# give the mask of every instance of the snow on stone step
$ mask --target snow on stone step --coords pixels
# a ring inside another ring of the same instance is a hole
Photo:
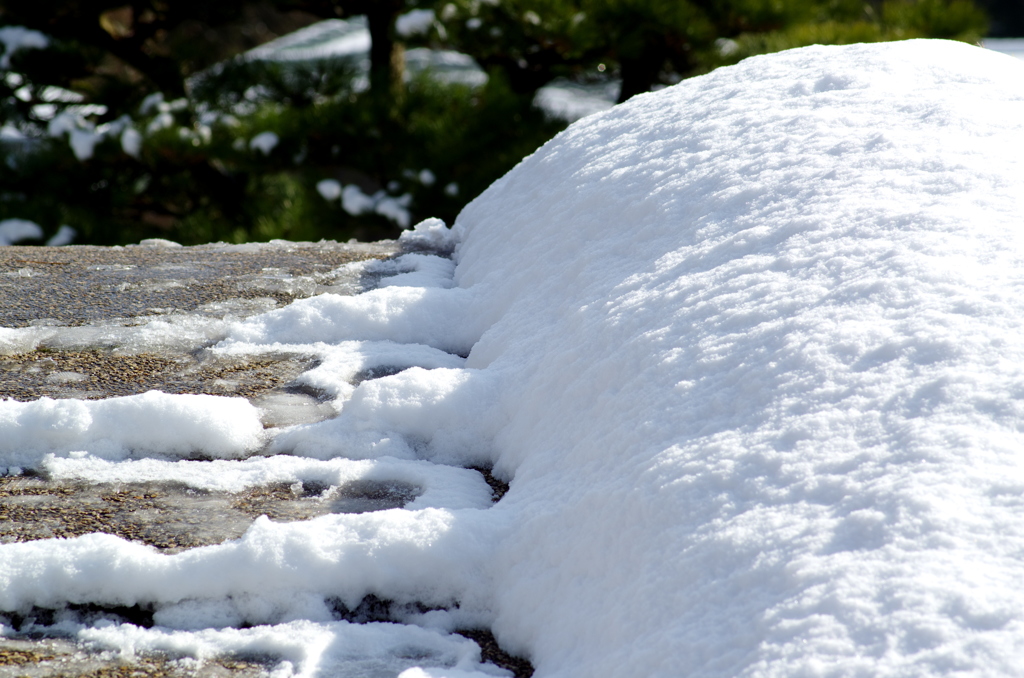
[[[266,293],[268,275],[282,291],[295,280],[317,280],[318,288],[296,287],[298,297],[315,291],[346,294],[377,287],[451,283],[451,261],[418,253],[390,262],[349,263],[324,271],[321,263],[388,253],[387,246],[308,247],[279,244],[259,247],[63,250],[54,262],[67,277],[33,277],[42,298],[62,287],[114,289],[126,298],[109,300],[106,314],[87,307],[63,309],[72,324],[56,319],[3,331],[6,393],[19,399],[0,401],[0,460],[8,476],[0,478],[0,538],[9,575],[21,560],[44,565],[27,587],[4,577],[4,591],[29,594],[0,605],[11,647],[0,647],[20,675],[54,670],[73,676],[125,660],[139,671],[244,675],[272,670],[283,675],[392,675],[414,666],[459,667],[465,675],[511,675],[482,659],[480,647],[467,637],[398,623],[458,611],[456,596],[432,593],[422,576],[411,578],[413,604],[376,598],[375,552],[395,543],[412,571],[420,566],[402,539],[445,518],[438,510],[485,510],[497,499],[489,472],[379,454],[362,460],[335,455],[322,459],[273,454],[267,443],[282,432],[334,416],[358,386],[414,367],[460,367],[464,359],[426,346],[373,341],[274,346],[230,342],[212,348],[209,341],[230,333],[234,322],[275,305],[275,298],[233,297],[232,276],[242,273],[237,289]],[[362,584],[352,570],[352,555],[326,552],[338,532],[355,535],[368,559]],[[126,566],[106,594],[87,587],[76,592],[56,582],[110,577],[113,558]],[[15,265],[41,255],[23,247],[4,251]],[[223,277],[209,277],[208,267],[226,255],[233,255]],[[195,297],[184,310],[168,291],[192,288]],[[483,644],[492,661],[516,664],[491,641]],[[348,586],[323,575],[348,561]],[[227,559],[209,569],[204,547],[218,549]],[[148,305],[145,315],[120,320],[116,313],[140,309],[140,293]],[[149,588],[155,574],[169,596],[153,597]],[[290,264],[291,268],[254,268],[267,261]],[[80,571],[82,553],[95,564]],[[312,549],[305,558],[291,541]],[[448,567],[455,580],[465,565]],[[147,283],[117,282],[124,275]],[[175,575],[184,588],[172,594]],[[417,443],[397,440],[409,452]],[[32,314],[20,305],[7,312]]]

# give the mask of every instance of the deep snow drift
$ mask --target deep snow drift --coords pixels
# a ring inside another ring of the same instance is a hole
[[[1019,340],[1024,319],[1024,65],[1009,57],[953,42],[915,42],[810,48],[755,58],[582,120],[534,154],[465,209],[450,233],[435,221],[422,225],[405,240],[455,250],[455,273],[430,256],[400,260],[379,288],[355,297],[318,296],[237,324],[217,350],[255,354],[298,346],[325,359],[312,381],[338,398],[337,418],[267,434],[265,453],[292,453],[273,472],[299,478],[313,466],[301,457],[366,459],[368,465],[492,464],[512,485],[494,507],[455,502],[281,525],[260,519],[240,541],[169,556],[107,536],[0,546],[0,611],[81,602],[155,604],[158,628],[66,626],[84,640],[115,648],[162,649],[200,656],[241,647],[280,655],[282,674],[324,675],[349,657],[377,657],[396,673],[411,643],[431,658],[406,676],[477,675],[486,670],[449,630],[469,624],[489,625],[505,648],[528,655],[540,676],[1019,675],[1024,645],[1024,351]],[[367,594],[447,609],[404,613],[405,625],[354,627],[329,619],[326,596],[354,605]],[[41,463],[58,475],[109,478],[155,461],[68,455],[63,438]],[[28,437],[36,415],[0,416],[0,438]],[[355,370],[400,363],[400,373],[348,386]],[[132,457],[163,457],[173,445],[133,443]],[[216,460],[219,474],[254,461]],[[445,363],[440,350],[469,355]]]

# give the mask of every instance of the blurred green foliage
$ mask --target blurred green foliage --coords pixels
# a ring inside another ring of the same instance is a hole
[[[584,77],[598,64],[606,65],[624,81],[620,101],[660,84],[667,85],[752,55],[813,44],[835,44],[927,37],[977,42],[986,31],[987,16],[968,0],[704,0],[503,0],[499,2],[453,0],[442,4],[440,34],[488,68],[506,71],[516,91],[531,92],[557,76]]]
[[[10,68],[0,74],[0,115],[6,132],[0,139],[0,218],[31,219],[51,234],[63,223],[78,229],[78,243],[119,244],[157,236],[188,244],[212,241],[299,240],[395,237],[402,221],[386,210],[346,210],[340,198],[326,199],[316,187],[327,178],[380,202],[405,206],[412,221],[435,215],[450,222],[466,203],[565,126],[532,105],[538,89],[558,78],[590,83],[620,77],[623,98],[757,54],[805,45],[930,37],[975,41],[984,33],[986,18],[969,0],[463,0],[437,2],[294,0],[195,2],[191,0],[76,0],[35,4],[0,0],[0,26],[25,26],[49,36],[49,46],[8,53]],[[277,36],[329,17],[348,17],[370,11],[371,33],[387,50],[371,53],[370,86],[352,60],[280,62],[239,58],[240,53]],[[485,85],[450,83],[428,71],[402,78],[403,43],[466,52],[489,74]],[[410,9],[432,9],[435,18],[427,33],[404,40],[394,29],[395,16]],[[270,131],[277,142],[264,154],[252,141]]]

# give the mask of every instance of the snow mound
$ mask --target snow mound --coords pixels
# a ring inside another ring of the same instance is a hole
[[[887,44],[807,48],[746,61],[580,121],[495,184],[459,215],[456,282],[484,301],[477,309],[494,317],[465,364],[504,381],[509,420],[492,434],[498,467],[515,476],[507,501],[537,517],[521,521],[500,548],[495,628],[499,639],[529,651],[541,675],[689,676],[1016,673],[1024,630],[1024,526],[1023,352],[1018,338],[1024,312],[1019,288],[1024,269],[1024,67],[1017,61],[965,45],[936,40]]]
[[[335,398],[338,417],[276,432],[263,451],[321,460],[228,462],[245,485],[259,478],[394,471],[431,489],[423,463],[488,467],[511,487],[499,503],[481,509],[478,490],[423,506],[286,524],[258,520],[241,540],[168,556],[106,535],[0,546],[0,611],[76,603],[152,606],[159,630],[83,628],[77,637],[112,648],[176,647],[197,657],[249,646],[280,655],[279,675],[327,675],[341,666],[325,647],[353,647],[407,676],[456,676],[491,671],[449,635],[422,639],[443,661],[405,661],[409,623],[442,632],[487,625],[505,650],[530,658],[540,677],[1017,674],[1024,635],[1024,354],[1019,337],[1024,318],[1024,66],[1011,58],[957,42],[913,42],[809,48],[755,58],[583,119],[526,160],[467,207],[449,232],[429,221],[405,239],[430,252],[454,247],[455,270],[428,253],[365,269],[367,275],[396,277],[355,298],[327,294],[236,323],[216,350],[256,354],[306,346],[323,360],[304,382]],[[394,628],[350,632],[329,614],[328,599],[352,608],[369,593],[407,610]],[[108,477],[158,473],[167,460],[99,461],[87,456],[44,461],[56,475]],[[198,485],[216,482],[191,464],[174,472]],[[343,374],[382,367],[357,384]]]

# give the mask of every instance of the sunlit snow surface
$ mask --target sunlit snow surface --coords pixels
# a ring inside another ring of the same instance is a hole
[[[437,660],[405,676],[478,675],[482,668],[450,628],[484,624],[506,649],[530,657],[540,676],[1018,675],[1024,648],[1024,351],[1020,340],[1024,314],[1024,65],[1012,58],[955,42],[915,42],[808,48],[752,59],[586,118],[527,159],[465,209],[450,232],[434,221],[405,236],[409,244],[455,249],[455,270],[426,254],[394,264],[392,283],[356,297],[323,295],[235,324],[217,350],[257,354],[300,343],[317,348],[324,362],[309,379],[338,398],[338,417],[268,435],[265,451],[297,454],[279,468],[220,459],[246,473],[342,473],[301,458],[375,460],[431,483],[420,463],[490,466],[512,483],[509,493],[491,508],[440,498],[435,505],[282,524],[259,520],[241,540],[169,556],[106,535],[0,546],[0,610],[78,603],[154,604],[160,628],[110,627],[78,630],[79,637],[105,647],[168,650],[202,657],[239,648],[280,657],[280,673],[329,676],[350,656],[402,671],[411,645]],[[325,597],[353,605],[366,595],[448,609],[405,615],[415,625],[354,627],[329,619]],[[67,477],[139,472],[170,443],[155,439],[124,461],[58,455],[42,462]],[[402,359],[405,372],[348,386],[353,371]],[[18,417],[0,425],[0,439],[29,435]]]

